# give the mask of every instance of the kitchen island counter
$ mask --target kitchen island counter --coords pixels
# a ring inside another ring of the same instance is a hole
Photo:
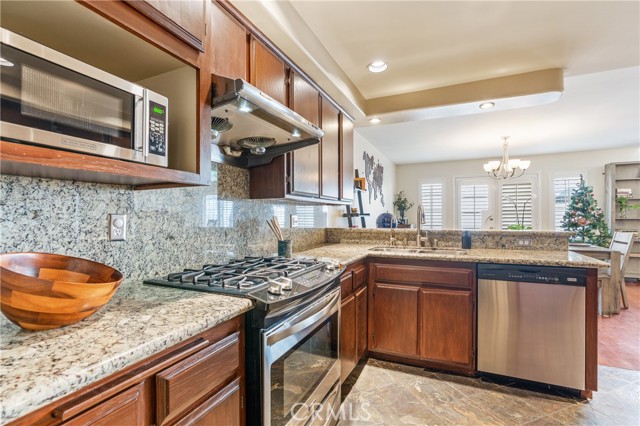
[[[1,362],[0,376],[2,408],[0,424],[4,424],[122,369],[243,313],[251,309],[253,305],[250,299],[148,286],[136,281],[124,283],[110,302],[95,314],[76,324],[53,330],[32,332],[21,329],[1,315],[0,324],[1,340],[0,344]]]
[[[381,247],[381,244],[358,244],[339,243],[325,245],[294,254],[307,256],[336,258],[345,264],[353,263],[368,256],[377,257],[416,259],[453,261],[460,262],[489,263],[500,263],[530,265],[593,268],[604,268],[609,267],[607,263],[593,258],[568,251],[546,250],[520,250],[498,249],[472,249],[466,250],[466,254],[461,254],[457,251],[453,251],[426,253],[417,253],[403,252],[399,246],[397,252],[379,252],[369,250],[374,247]]]

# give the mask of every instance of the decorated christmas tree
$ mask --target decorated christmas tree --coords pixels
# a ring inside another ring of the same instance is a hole
[[[597,205],[597,201],[594,197],[593,188],[585,184],[583,177],[581,175],[577,188],[572,191],[571,200],[563,217],[562,225],[564,230],[571,231],[575,231],[576,235],[570,238],[570,242],[587,243],[604,247],[608,247],[611,236],[602,211]]]

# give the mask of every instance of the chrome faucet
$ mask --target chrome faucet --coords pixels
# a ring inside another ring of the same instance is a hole
[[[427,240],[427,236],[423,237],[422,238],[421,231],[421,226],[424,221],[424,212],[423,208],[421,204],[419,204],[417,208],[417,222],[416,226],[417,228],[416,243],[417,247],[421,247],[422,245],[422,241],[423,241]]]
[[[391,231],[390,238],[389,242],[391,246],[396,246],[397,244],[397,240],[395,236],[395,230],[396,227],[397,229],[398,221],[395,215],[391,214],[391,218],[390,227]],[[395,222],[395,228],[394,227],[394,220]]]

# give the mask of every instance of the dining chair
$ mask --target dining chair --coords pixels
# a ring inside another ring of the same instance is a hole
[[[623,308],[628,309],[627,295],[624,276],[626,268],[635,236],[634,232],[615,231],[609,248],[612,252],[611,266],[607,269],[599,271],[598,281],[599,285],[602,289],[602,314],[619,313],[618,293],[620,294]],[[619,252],[619,262],[618,257],[614,252]],[[615,265],[619,263],[619,268]]]

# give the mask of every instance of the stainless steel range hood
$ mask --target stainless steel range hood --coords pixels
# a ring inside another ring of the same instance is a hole
[[[241,79],[230,79],[213,75],[211,121],[212,161],[247,168],[270,163],[274,157],[293,150],[318,143],[325,132],[301,116]]]

